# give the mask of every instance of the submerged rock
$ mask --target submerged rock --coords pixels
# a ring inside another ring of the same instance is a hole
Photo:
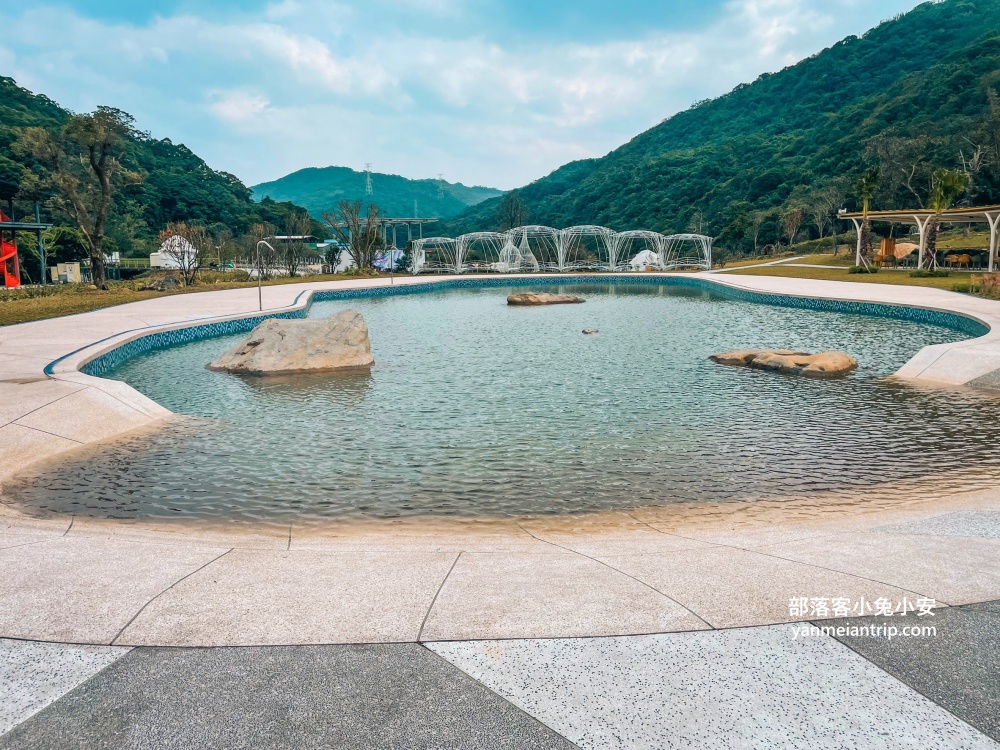
[[[596,329],[583,329],[582,332],[583,334],[588,335],[598,334],[600,330]]]
[[[845,376],[858,367],[857,361],[849,355],[841,352],[825,352],[813,355],[807,353],[788,350],[738,350],[710,356],[711,360],[724,365],[743,366],[816,378],[835,378]]]
[[[517,306],[537,306],[546,305],[583,303],[585,299],[571,295],[544,293],[523,293],[517,294],[509,295],[507,299],[508,305]]]
[[[245,340],[222,355],[208,366],[211,370],[243,374],[262,375],[329,371],[333,370],[370,367],[374,362],[371,352],[367,325],[359,311],[347,310],[321,320],[269,319],[257,326]]]

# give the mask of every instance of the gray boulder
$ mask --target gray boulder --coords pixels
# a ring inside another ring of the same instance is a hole
[[[169,273],[164,275],[152,278],[147,282],[143,288],[144,291],[155,291],[159,292],[175,290],[181,286],[181,281],[176,275]]]
[[[245,340],[222,355],[208,366],[211,370],[242,374],[261,375],[327,371],[370,367],[373,363],[367,326],[360,312],[347,310],[323,319],[315,320],[269,319],[257,326]]]

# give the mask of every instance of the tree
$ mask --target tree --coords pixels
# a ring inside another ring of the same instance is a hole
[[[59,133],[39,127],[27,127],[19,139],[18,150],[31,154],[45,165],[49,172],[48,179],[57,192],[56,207],[72,217],[87,240],[93,280],[100,287],[106,287],[104,244],[107,222],[115,190],[123,182],[140,182],[140,175],[124,170],[121,163],[128,140],[135,136],[132,117],[123,111],[108,107],[98,107],[95,113],[69,116]]]
[[[844,199],[844,190],[839,182],[834,181],[811,190],[805,199],[806,211],[810,220],[817,231],[818,237],[821,241],[825,236],[827,228],[831,228],[831,237],[834,233],[832,226],[837,211],[841,206]],[[833,253],[837,255],[837,244],[834,238],[833,245]]]
[[[385,243],[381,235],[378,205],[369,203],[365,212],[361,201],[343,201],[339,203],[335,212],[323,212],[324,220],[346,249],[355,266],[359,269],[373,268],[376,257],[381,253]]]
[[[298,275],[299,267],[304,263],[307,248],[305,238],[309,236],[312,227],[312,223],[306,211],[291,211],[285,218],[286,239],[284,248],[285,264],[289,275],[294,277]]]
[[[229,262],[235,260],[239,252],[239,245],[232,232],[228,227],[220,226],[214,229],[214,245],[219,264],[220,270],[226,270]]]
[[[168,257],[176,266],[180,270],[185,286],[189,286],[194,283],[197,273],[212,247],[212,242],[205,228],[182,223],[168,224],[168,226],[158,235],[161,242],[160,252]]]
[[[526,207],[518,190],[512,190],[504,195],[497,207],[496,216],[496,222],[500,231],[506,231],[524,225],[526,220]]]
[[[862,203],[862,211],[863,215],[859,241],[863,260],[867,259],[871,253],[870,223],[868,216],[871,201],[879,187],[881,179],[880,167],[873,165],[864,171],[859,177],[855,184],[855,192],[858,198]]]
[[[936,254],[937,250],[936,245],[938,232],[940,223],[939,218],[940,213],[951,209],[959,198],[964,194],[967,189],[969,178],[965,172],[960,170],[951,170],[942,168],[935,171],[932,176],[932,185],[929,206],[935,213],[929,220],[926,230],[926,255],[928,259],[927,266],[930,270],[937,266]]]
[[[68,227],[62,227],[56,226],[44,231],[43,236],[47,260],[53,263],[74,263],[80,261],[89,256],[89,248],[85,236],[79,230]]]
[[[759,239],[764,225],[770,216],[770,212],[764,211],[757,211],[752,214],[751,223],[752,239],[753,237],[754,256],[758,256],[760,253]]]
[[[329,268],[331,273],[336,273],[341,261],[343,246],[338,242],[329,242],[324,249],[323,258],[324,262]]]
[[[785,234],[788,239],[789,246],[793,245],[801,227],[803,220],[803,212],[801,208],[793,208],[785,214],[782,224]]]
[[[264,222],[251,224],[249,232],[240,239],[244,264],[254,267],[256,275],[263,280],[267,280],[272,277],[279,262],[277,251],[273,247],[273,241],[277,229],[271,224]],[[264,241],[268,244],[260,244]]]
[[[24,171],[21,165],[4,156],[0,155],[0,200],[6,200],[14,198],[17,194],[19,190],[23,176]]]

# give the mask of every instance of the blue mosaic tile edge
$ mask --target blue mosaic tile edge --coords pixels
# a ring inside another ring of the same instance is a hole
[[[765,293],[736,288],[699,278],[634,275],[602,276],[592,277],[541,277],[525,278],[493,277],[460,277],[425,284],[392,286],[358,289],[315,291],[302,309],[200,324],[156,332],[137,338],[107,352],[86,363],[80,370],[86,374],[100,377],[108,374],[129,359],[148,352],[198,340],[248,332],[268,318],[305,318],[313,302],[371,298],[426,293],[450,289],[595,284],[615,284],[683,287],[701,290],[729,299],[767,305],[904,320],[940,326],[975,337],[987,334],[989,327],[974,319],[960,314],[909,306],[865,302],[832,300]],[[45,368],[50,375],[55,362]]]

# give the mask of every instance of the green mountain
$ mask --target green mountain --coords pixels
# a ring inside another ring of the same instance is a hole
[[[277,201],[290,201],[307,208],[315,218],[320,219],[323,211],[332,211],[341,200],[359,200],[376,202],[384,216],[407,217],[413,216],[415,200],[420,214],[427,217],[451,218],[472,206],[503,194],[499,190],[483,187],[469,187],[462,184],[430,179],[411,180],[397,175],[371,173],[373,195],[366,196],[366,173],[343,167],[330,166],[323,168],[308,168],[300,170],[274,181],[257,185],[252,188],[254,197],[259,199],[267,197]]]
[[[810,58],[774,74],[767,74],[717,99],[699,103],[652,128],[604,157],[570,163],[518,191],[530,222],[560,227],[594,223],[618,229],[647,228],[662,231],[685,231],[695,228],[724,240],[734,249],[753,247],[753,217],[767,211],[766,242],[781,238],[784,213],[797,206],[806,208],[805,230],[818,234],[808,221],[810,198],[823,189],[834,195],[826,218],[831,227],[838,197],[840,204],[854,209],[853,178],[865,165],[876,163],[882,166],[882,185],[873,208],[909,207],[926,198],[932,170],[937,167],[957,168],[978,149],[985,165],[973,171],[977,190],[966,199],[979,203],[1000,203],[1000,42],[1000,0],[947,0],[924,4],[875,28],[860,38],[851,36]],[[442,227],[449,234],[496,228],[498,199],[476,205]]]
[[[129,138],[122,161],[124,169],[143,175],[140,183],[123,186],[117,191],[108,226],[108,235],[114,248],[126,254],[144,254],[153,250],[158,232],[171,222],[189,222],[219,228],[223,225],[236,234],[243,233],[252,223],[269,222],[281,228],[285,218],[296,207],[287,203],[255,202],[250,191],[236,176],[212,169],[186,146],[135,131]],[[44,171],[44,166],[13,147],[20,131],[27,126],[59,130],[71,113],[48,98],[21,88],[12,78],[0,77],[0,199],[15,198],[15,213],[20,217],[32,213],[31,202],[37,198],[45,205],[47,194],[36,194],[34,176]],[[68,217],[53,213],[50,218],[58,224],[73,226]]]

